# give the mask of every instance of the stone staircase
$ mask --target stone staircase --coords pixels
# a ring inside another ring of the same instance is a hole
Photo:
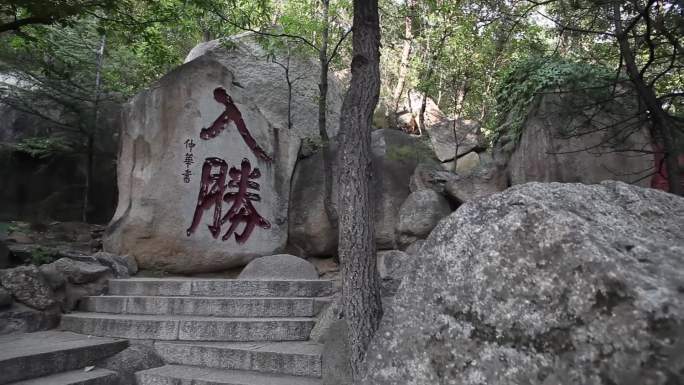
[[[182,384],[205,385],[311,385],[321,383],[321,346],[308,341],[317,314],[328,301],[332,291],[332,282],[324,280],[241,280],[173,278],[134,278],[110,280],[108,296],[86,297],[80,304],[80,311],[63,316],[61,326],[63,330],[89,335],[140,340],[154,340],[155,349],[167,365],[137,373],[136,377],[139,385],[178,385]]]
[[[103,369],[83,370],[87,367],[94,365],[99,360],[117,353],[128,346],[128,341],[104,338],[90,337],[68,332],[48,331],[33,333],[8,335],[0,336],[0,384],[27,385],[117,385],[118,381],[116,372]]]

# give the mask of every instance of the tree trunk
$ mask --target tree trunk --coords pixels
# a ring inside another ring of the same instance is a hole
[[[389,116],[391,120],[389,123],[391,127],[397,127],[398,125],[397,118],[401,96],[405,87],[406,76],[408,72],[411,49],[413,38],[412,26],[413,22],[413,16],[415,8],[415,0],[406,0],[407,14],[404,19],[405,25],[405,33],[398,75],[397,83],[393,91],[391,103],[391,109]]]
[[[94,153],[95,149],[94,142],[95,135],[98,131],[99,119],[99,104],[101,95],[101,76],[104,57],[104,53],[106,42],[106,36],[102,35],[99,49],[97,53],[96,62],[96,68],[95,91],[93,107],[93,126],[87,132],[86,172],[85,173],[83,202],[82,213],[82,221],[87,223],[88,215],[88,210],[90,203],[90,194],[92,182],[94,165]]]
[[[380,322],[382,315],[379,280],[376,263],[374,231],[374,208],[371,192],[371,123],[374,110],[378,101],[380,85],[379,54],[380,34],[378,8],[378,0],[354,0],[352,77],[350,87],[343,102],[340,126],[338,160],[339,255],[341,260],[343,281],[342,299],[344,314],[349,326],[349,340],[351,351],[350,362],[354,379],[359,380],[363,374],[365,351]]]
[[[318,122],[319,133],[322,143],[322,149],[324,172],[324,208],[329,221],[333,229],[337,229],[338,217],[336,208],[333,199],[333,164],[331,143],[327,131],[327,103],[328,83],[329,61],[328,55],[329,33],[329,0],[321,0],[323,29],[321,35],[321,46],[319,50],[319,60],[321,68],[320,73],[319,87]]]
[[[639,96],[646,106],[650,113],[650,117],[654,128],[662,139],[665,152],[665,162],[667,169],[670,192],[680,196],[684,196],[684,190],[682,186],[678,161],[679,154],[676,144],[676,134],[672,119],[667,114],[663,109],[652,87],[648,86],[637,66],[635,57],[629,42],[628,38],[623,30],[620,9],[620,5],[616,2],[613,6],[613,12],[616,36],[619,44],[620,50],[629,78],[634,85]]]

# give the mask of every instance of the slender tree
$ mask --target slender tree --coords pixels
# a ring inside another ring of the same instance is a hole
[[[349,325],[350,358],[353,377],[358,380],[363,374],[363,363],[367,346],[379,325],[382,314],[379,280],[376,263],[375,244],[373,224],[374,209],[371,193],[371,126],[372,116],[379,98],[380,83],[379,56],[380,31],[377,0],[354,0],[352,74],[350,87],[343,102],[339,136],[338,169],[339,254],[342,266],[343,282],[342,298],[345,317]]]

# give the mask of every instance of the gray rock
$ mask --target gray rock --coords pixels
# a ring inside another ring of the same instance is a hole
[[[0,308],[4,308],[10,306],[13,302],[12,294],[2,287],[0,287]]]
[[[512,185],[534,181],[545,182],[578,182],[592,184],[607,180],[617,180],[649,187],[650,183],[649,175],[653,173],[655,163],[652,151],[652,139],[645,119],[640,124],[638,115],[633,112],[639,110],[637,97],[623,96],[605,104],[587,108],[588,99],[585,95],[546,93],[533,103],[535,107],[527,116],[520,139],[517,143],[513,140],[496,144],[500,158],[508,159],[508,171]]]
[[[394,313],[384,319],[368,351],[368,377],[361,383],[379,385],[392,384],[535,385],[676,384],[684,380],[684,199],[674,195],[615,182],[606,182],[600,185],[529,183],[463,205],[435,228],[421,250],[421,262],[406,277],[412,285],[402,285],[394,300]]]
[[[412,243],[406,248],[405,253],[412,256],[417,255],[419,252],[421,247],[425,244],[425,240],[418,240]]]
[[[54,262],[55,269],[66,277],[69,282],[76,284],[82,284],[92,282],[112,273],[112,270],[108,267],[97,263],[93,263],[78,261],[68,258],[62,258]]]
[[[97,367],[108,369],[118,373],[119,379],[119,385],[136,385],[135,376],[135,372],[152,368],[163,366],[164,362],[157,354],[154,348],[140,344],[133,344],[124,350],[98,363]]]
[[[419,163],[430,160],[433,156],[430,150],[418,139],[398,130],[385,129],[372,131],[372,136],[373,176],[372,181],[373,195],[377,200],[375,207],[375,236],[378,249],[397,249],[398,241],[395,231],[399,220],[399,208],[409,195],[410,191],[408,187],[410,178]]]
[[[476,169],[470,175],[464,176],[456,175],[447,182],[445,187],[446,193],[452,200],[459,203],[463,203],[502,191],[507,188],[507,181],[505,172],[493,165]]]
[[[322,356],[322,385],[348,385],[353,383],[350,363],[351,349],[348,340],[348,325],[345,319],[341,319],[334,322],[326,334]]]
[[[446,171],[437,163],[419,163],[410,179],[409,187],[411,192],[414,192],[425,189],[431,189],[439,193],[444,193],[447,182],[451,179],[458,176],[452,172]]]
[[[107,292],[107,282],[108,276],[105,276],[95,281],[85,284],[81,284],[77,285],[69,283],[66,285],[64,290],[63,307],[67,312],[75,309],[82,298],[90,296],[98,296]]]
[[[378,272],[382,281],[382,296],[393,296],[396,292],[404,276],[409,269],[412,262],[412,257],[400,250],[391,250],[387,251],[381,251],[377,253],[377,264]]]
[[[100,251],[92,256],[100,263],[111,268],[116,278],[126,278],[137,273],[138,269],[137,263],[134,257],[127,255],[123,256]]]
[[[37,310],[16,302],[14,302],[10,307],[0,310],[0,335],[14,333],[28,333],[55,328],[59,324],[60,316],[60,310],[54,307],[44,311]]]
[[[320,278],[314,265],[304,259],[288,254],[280,254],[278,255],[266,256],[258,258],[249,263],[243,270],[238,277],[238,279],[267,279],[298,280],[311,280]]]
[[[42,265],[38,267],[41,273],[48,283],[53,290],[57,290],[63,287],[66,283],[66,278],[58,268],[54,261],[51,263]]]
[[[16,300],[30,307],[40,310],[44,310],[49,308],[56,304],[54,293],[49,284],[42,275],[37,267],[33,265],[21,266],[10,269],[0,270],[0,284],[11,293]]]
[[[451,213],[451,209],[449,203],[443,196],[432,190],[421,190],[410,194],[399,210],[399,220],[396,229],[400,246],[405,246],[421,238],[425,238],[440,220]]]
[[[372,132],[373,193],[376,200],[375,209],[375,220],[376,244],[379,249],[394,249],[397,245],[395,230],[397,224],[399,208],[409,194],[409,181],[416,166],[430,154],[430,150],[416,138],[397,130],[383,129]],[[320,150],[317,154],[299,161],[293,179],[289,217],[289,245],[294,252],[309,256],[329,256],[337,254],[337,233],[328,220],[324,205],[323,156]]]
[[[173,70],[149,88],[135,96],[125,107],[122,115],[121,146],[118,162],[119,203],[103,240],[104,251],[119,255],[129,255],[135,258],[140,268],[178,273],[199,273],[214,272],[243,266],[257,256],[274,254],[284,249],[287,243],[289,199],[291,180],[301,141],[294,129],[289,130],[278,113],[272,113],[276,105],[264,104],[265,100],[278,94],[281,85],[263,85],[258,79],[238,76],[233,70],[232,62],[236,61],[253,63],[249,76],[257,77],[262,64],[275,65],[260,58],[248,57],[241,51],[225,51],[218,48]],[[254,194],[246,201],[227,202],[222,199],[205,201],[206,205],[198,208],[203,174],[224,175],[223,198],[240,190],[231,178],[248,179],[250,183],[245,193]],[[250,147],[232,122],[219,127],[226,113],[245,126],[251,138],[259,147]],[[214,226],[213,215],[214,209],[227,213],[235,202],[236,216]],[[247,226],[244,215],[254,209],[259,215],[258,222]],[[306,102],[308,106],[317,106],[313,99]]]
[[[480,157],[478,153],[474,151],[472,151],[458,158],[456,162],[455,171],[457,173],[460,175],[470,175],[474,170],[480,166]]]
[[[329,336],[334,323],[341,319],[342,313],[341,302],[339,296],[336,296],[321,312],[318,316],[315,325],[310,334],[310,340],[317,343],[324,343],[327,335]]]
[[[331,256],[337,254],[337,248],[338,236],[330,221],[326,212],[324,203],[325,195],[323,149],[307,158],[299,160],[295,169],[292,181],[292,187],[290,195],[290,209],[288,215],[288,245],[292,248],[292,252],[300,255],[311,256]],[[336,201],[336,186],[333,184],[333,201]],[[334,159],[334,152],[330,155]]]
[[[185,63],[203,58],[211,57],[221,62],[232,75],[232,80],[243,92],[248,93],[249,99],[259,106],[268,120],[275,126],[287,128],[289,107],[293,133],[300,137],[319,137],[317,125],[313,124],[318,118],[318,103],[319,91],[318,87],[320,67],[317,61],[303,56],[291,56],[287,59],[285,50],[275,50],[276,59],[281,63],[288,60],[291,79],[297,79],[292,85],[292,104],[288,107],[288,87],[282,68],[267,58],[272,52],[265,49],[257,42],[258,36],[250,31],[240,34],[199,44],[191,50],[185,59]],[[328,82],[327,112],[328,116],[327,130],[329,137],[334,137],[338,131],[341,107],[344,94],[341,85],[331,71]],[[228,44],[222,44],[222,40],[227,40]]]

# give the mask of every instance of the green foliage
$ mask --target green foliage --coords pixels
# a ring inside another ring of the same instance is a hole
[[[521,60],[510,67],[502,74],[500,83],[496,95],[496,109],[494,117],[487,129],[492,132],[494,141],[503,135],[512,135],[515,140],[519,139],[526,118],[537,96],[542,92],[574,93],[579,92],[600,100],[609,95],[612,86],[617,81],[615,72],[601,66],[554,57],[545,57],[533,56]]]
[[[54,251],[47,249],[43,249],[42,247],[38,247],[31,250],[31,263],[37,266],[54,262],[57,258],[55,255]]]
[[[15,151],[26,153],[33,157],[42,159],[59,154],[71,153],[73,151],[73,147],[62,137],[54,136],[56,137],[32,137],[24,138],[19,142],[11,145]]]

